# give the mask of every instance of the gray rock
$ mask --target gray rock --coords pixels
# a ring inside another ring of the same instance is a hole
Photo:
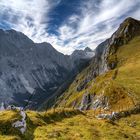
[[[86,92],[83,96],[80,107],[78,108],[81,110],[86,110],[90,109],[90,107],[92,103],[92,98],[93,98],[91,94],[87,93]]]
[[[107,110],[109,109],[108,97],[102,96],[104,95],[98,95],[100,96],[96,96],[96,99],[95,97],[92,103],[92,108],[94,109],[101,108]]]
[[[5,109],[4,103],[2,102],[0,107],[0,111],[4,111]]]
[[[72,56],[64,55],[53,48],[51,44],[47,43],[35,43],[22,33],[14,30],[9,30],[5,31],[0,29],[0,103],[4,102],[8,105],[11,104],[15,104],[19,106],[26,106],[30,101],[29,107],[35,109],[54,93],[70,76],[74,76],[79,70],[78,66],[75,63],[76,59],[79,63],[80,59],[87,58],[91,59],[91,56],[88,56],[87,53],[89,50],[84,51],[84,55],[82,57],[83,53],[79,56]],[[86,52],[86,58],[85,56]]]

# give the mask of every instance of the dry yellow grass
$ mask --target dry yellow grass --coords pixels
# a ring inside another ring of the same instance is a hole
[[[0,132],[0,140],[53,140],[123,140],[127,139],[132,140],[139,140],[140,138],[140,116],[139,114],[130,116],[119,120],[112,123],[112,122],[104,120],[97,120],[94,116],[94,111],[78,112],[80,111],[69,109],[64,110],[60,109],[56,109],[55,112],[51,110],[47,112],[41,112],[27,111],[28,118],[27,119],[27,124],[28,126],[27,131],[24,136],[19,133],[18,134],[16,129],[12,130],[12,134],[11,132],[10,134],[11,128],[6,128],[9,133],[5,134],[4,135],[2,129]],[[16,117],[12,115],[14,113],[11,111],[6,113],[8,113],[9,117],[8,121],[11,122],[11,120],[16,119]],[[5,115],[4,111],[2,114],[1,112],[1,116],[4,120]],[[5,121],[2,126],[7,125]]]
[[[70,86],[68,90],[59,98],[58,103],[61,106],[71,107],[75,101],[77,106],[79,106],[81,102],[82,97],[85,92],[90,92],[88,93],[92,94],[96,93],[96,95],[101,95],[99,94],[104,93],[104,95],[109,97],[110,101],[111,109],[114,110],[126,110],[130,108],[134,107],[135,104],[139,104],[140,102],[140,36],[139,36],[137,37],[136,37],[127,44],[120,47],[115,55],[117,58],[118,63],[116,68],[105,73],[99,76],[94,80],[90,81],[86,87],[86,89],[84,89],[79,92],[76,89],[78,84],[85,79],[85,78],[90,72],[94,66],[91,65],[78,75],[75,80]],[[113,78],[114,76],[115,74],[115,78]]]

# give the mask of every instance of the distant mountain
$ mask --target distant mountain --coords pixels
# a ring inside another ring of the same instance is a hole
[[[59,88],[60,85],[69,77],[74,75],[79,70],[78,65],[75,65],[74,61],[80,61],[81,58],[76,57],[76,59],[71,56],[64,55],[53,48],[51,44],[47,43],[35,43],[22,33],[14,30],[9,30],[5,31],[0,28],[0,103],[9,104],[15,104],[19,106],[28,106],[28,108],[36,108]]]
[[[140,104],[140,85],[139,87],[140,80],[140,49],[140,21],[132,18],[127,18],[120,26],[116,32],[108,39],[102,43],[97,47],[95,51],[95,55],[92,60],[89,66],[80,73],[75,79],[69,87],[58,99],[56,103],[57,106],[66,107],[72,107],[79,108],[83,110],[92,109],[99,109],[116,111],[125,110],[132,108],[136,108],[134,107]]]
[[[94,51],[87,47],[83,50],[75,50],[71,55],[71,59],[75,60],[80,59],[90,59],[95,55]]]
[[[58,97],[59,98],[63,92],[67,89],[74,79],[77,74],[79,73],[85,68],[89,65],[92,58],[95,54],[95,52],[89,48],[88,47],[83,50],[75,50],[69,57],[70,60],[73,64],[74,69],[73,69],[72,73],[69,74],[69,75],[63,84],[60,86],[59,87],[49,98],[46,98],[45,102],[38,107],[39,110],[42,110],[47,109],[53,106],[55,103]]]

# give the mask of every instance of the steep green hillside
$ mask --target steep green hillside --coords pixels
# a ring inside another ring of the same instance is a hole
[[[123,140],[127,139],[132,140],[138,140],[140,137],[140,116],[138,115],[132,115],[128,117],[120,119],[120,120],[113,122],[106,120],[97,120],[94,116],[94,111],[88,111],[83,113],[79,111],[75,110],[67,109],[65,110],[60,110],[44,112],[40,112],[27,111],[27,129],[26,133],[22,135],[16,128],[9,127],[13,121],[13,120],[17,119],[17,117],[16,112],[11,111],[1,112],[0,113],[0,140],[54,140],[105,140]]]
[[[140,22],[130,18],[128,18],[120,27],[115,33],[116,37],[114,42],[108,46],[109,52],[106,59],[108,67],[108,70],[98,75],[92,76],[94,71],[92,70],[96,67],[96,63],[94,61],[94,57],[92,62],[89,67],[82,71],[76,78],[67,91],[58,99],[57,104],[59,106],[67,107],[86,108],[103,109],[107,108],[111,111],[116,111],[127,110],[133,108],[140,103],[140,27]],[[136,28],[135,36],[130,30]],[[128,28],[128,33],[125,34],[123,33],[126,28]],[[84,106],[83,100],[87,100]],[[78,87],[82,88],[79,91]],[[89,104],[91,105],[87,105],[87,101]],[[112,37],[110,40],[112,40],[113,36]]]

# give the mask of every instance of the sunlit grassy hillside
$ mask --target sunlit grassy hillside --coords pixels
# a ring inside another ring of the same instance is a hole
[[[73,106],[73,104],[76,104],[77,108],[79,106],[84,93],[88,92],[92,95],[93,94],[99,95],[102,94],[108,97],[109,99],[109,103],[111,107],[112,110],[118,110],[123,109],[125,110],[133,107],[140,102],[140,36],[136,37],[132,40],[126,45],[121,46],[117,51],[111,58],[116,57],[118,64],[117,62],[117,67],[113,70],[108,71],[108,72],[96,77],[96,79],[89,82],[84,89],[79,92],[78,90],[77,92],[77,85],[82,81],[90,74],[90,72],[94,66],[91,65],[76,77],[75,81],[71,84],[69,88],[59,99],[57,104],[60,106],[64,106],[69,107]]]
[[[28,127],[26,132],[24,135],[20,134],[16,128],[11,128],[11,123],[18,118],[18,115],[14,112],[12,111],[0,112],[0,140],[33,140],[31,139],[38,140],[123,140],[127,139],[132,140],[139,140],[140,138],[140,115],[132,115],[128,117],[120,119],[119,121],[112,122],[105,120],[97,120],[94,116],[94,112],[92,111],[88,111],[83,113],[79,111],[70,109],[62,110],[63,109],[59,110],[44,112],[39,112],[41,113],[31,111],[27,111],[27,125]]]

